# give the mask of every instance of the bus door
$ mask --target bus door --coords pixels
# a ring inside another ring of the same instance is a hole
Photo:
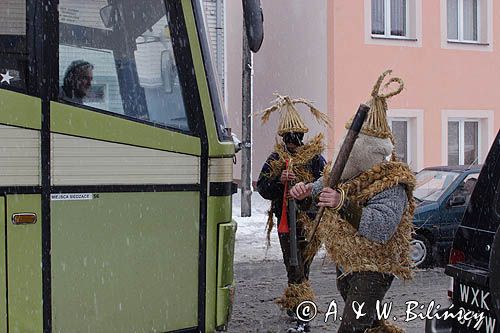
[[[33,49],[35,7],[33,2],[24,0],[13,0],[0,3],[0,166],[0,332],[42,332],[42,244],[41,229],[42,225],[41,202],[41,152],[40,148],[41,134],[41,101],[37,93],[38,84],[33,72],[36,67]]]
[[[42,222],[40,176],[40,100],[16,91],[8,90],[6,83],[0,90],[0,243],[0,332],[39,332],[42,328],[42,274],[41,270],[42,256],[42,241],[41,230]]]
[[[194,331],[198,325],[200,226],[205,215],[200,213],[206,180],[202,178],[201,136],[204,132],[202,113],[182,9],[179,1],[147,0],[90,1],[59,0],[59,97],[50,104],[51,197],[50,201],[52,332],[139,332]]]
[[[40,127],[41,111],[39,99],[14,90],[4,82],[0,90],[0,239],[0,332],[38,332],[42,330],[42,237],[41,230],[43,217],[41,210]]]

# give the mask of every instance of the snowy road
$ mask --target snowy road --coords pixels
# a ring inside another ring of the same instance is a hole
[[[228,332],[234,333],[253,332],[284,332],[291,325],[286,315],[275,305],[274,300],[280,296],[286,284],[286,274],[284,266],[281,260],[281,254],[276,232],[272,233],[271,241],[272,245],[266,253],[265,238],[265,225],[267,218],[266,212],[269,208],[269,202],[261,198],[256,192],[252,199],[252,216],[245,218],[240,217],[240,193],[233,195],[233,217],[238,223],[235,253],[235,269],[236,293],[233,313]],[[415,279],[409,282],[395,280],[384,301],[392,305],[391,318],[396,318],[396,324],[404,328],[407,333],[424,333],[424,321],[417,318],[408,322],[404,321],[419,313],[416,309],[407,314],[407,310],[413,305],[412,300],[417,302],[425,308],[419,311],[425,314],[428,305],[431,300],[445,308],[448,304],[447,291],[449,284],[449,279],[444,273],[442,268],[417,271]],[[338,320],[334,321],[331,315],[325,324],[325,315],[333,300],[337,305],[339,317],[344,305],[342,299],[335,286],[335,266],[327,260],[323,260],[325,253],[320,253],[313,262],[310,279],[317,296],[316,302],[319,312],[316,318],[311,322],[312,332],[335,332],[339,324]]]

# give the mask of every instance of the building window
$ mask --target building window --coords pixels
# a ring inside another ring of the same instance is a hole
[[[470,165],[479,163],[480,151],[479,153],[480,143],[480,120],[458,119],[457,120],[448,120],[448,165]]]
[[[422,0],[364,0],[364,36],[366,44],[391,46],[422,47]]]
[[[447,0],[447,9],[448,17],[447,21],[448,33],[448,40],[455,41],[461,41],[478,42],[479,40],[481,24],[480,23],[480,0]]]
[[[409,133],[409,119],[396,119],[398,118],[390,120],[390,125],[394,138],[395,142],[395,146],[396,158],[400,161],[404,162],[408,164],[411,162],[410,159],[411,154],[410,149],[411,145]]]
[[[409,8],[407,0],[372,0],[371,13],[371,21],[372,35],[388,37],[409,37],[408,30],[409,32]]]
[[[418,171],[423,168],[424,156],[424,114],[423,110],[413,109],[389,109],[387,112],[388,120],[395,142],[395,153],[397,159],[408,164],[413,171]]]

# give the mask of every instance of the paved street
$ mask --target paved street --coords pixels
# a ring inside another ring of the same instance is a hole
[[[286,282],[285,269],[281,261],[271,260],[272,261],[248,262],[240,262],[235,264],[235,279],[237,283],[235,302],[232,318],[228,331],[232,333],[253,332],[284,332],[291,325],[286,314],[279,310],[274,301],[281,294]],[[424,309],[419,311],[413,310],[415,314],[426,312],[428,303],[433,300],[443,307],[447,306],[447,290],[449,283],[449,278],[444,275],[442,267],[433,269],[418,271],[414,280],[407,282],[395,280],[384,301],[392,302],[391,318],[397,317],[397,325],[404,327],[407,333],[422,333],[424,329],[424,321],[419,318],[405,323],[407,306],[406,302],[413,301],[418,301],[420,305],[424,305]],[[318,316],[311,322],[312,332],[335,332],[339,325],[339,321],[334,321],[332,315],[325,324],[324,319],[330,303],[334,300],[338,307],[338,315],[341,315],[344,304],[335,286],[335,266],[318,258],[313,264],[310,278],[317,295],[316,303],[318,307]]]

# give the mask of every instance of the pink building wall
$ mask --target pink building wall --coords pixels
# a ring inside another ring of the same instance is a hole
[[[371,89],[379,74],[388,69],[393,69],[395,75],[402,78],[405,83],[405,90],[399,95],[389,100],[389,109],[419,110],[424,117],[418,147],[422,153],[415,168],[447,163],[447,120],[445,116],[477,115],[485,118],[482,134],[484,148],[481,153],[483,162],[488,148],[500,126],[500,116],[498,107],[500,62],[499,42],[500,34],[500,10],[492,11],[490,46],[474,49],[475,45],[456,45],[473,50],[445,49],[441,45],[448,46],[444,39],[446,26],[442,13],[446,6],[446,1],[415,1],[421,4],[421,36],[417,37],[418,41],[408,43],[412,46],[396,46],[367,44],[371,38],[367,33],[370,15],[369,1],[354,1],[337,0],[328,2],[328,108],[335,125],[329,132],[332,146],[338,143],[345,131],[344,126],[346,121],[355,111],[360,102],[368,100]],[[388,44],[395,42],[388,39]]]

